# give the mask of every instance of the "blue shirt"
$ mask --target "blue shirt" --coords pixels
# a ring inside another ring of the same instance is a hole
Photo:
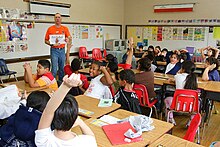
[[[220,81],[220,79],[219,72],[217,70],[213,70],[209,72],[208,75],[210,81]]]

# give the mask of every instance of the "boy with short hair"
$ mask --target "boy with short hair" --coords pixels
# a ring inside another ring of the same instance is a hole
[[[129,111],[141,114],[141,112],[140,103],[136,94],[134,90],[133,92],[133,85],[135,81],[135,75],[133,71],[129,69],[124,69],[126,70],[122,70],[119,74],[119,85],[121,86],[118,90],[114,97],[114,102],[121,104],[121,108]]]
[[[74,73],[69,77],[66,75],[63,79],[63,83],[61,84],[59,88],[53,95],[49,101],[43,113],[38,126],[38,130],[36,131],[35,132],[36,136],[35,137],[35,142],[38,147],[41,146],[49,146],[53,147],[68,146],[86,146],[95,147],[97,146],[94,134],[90,128],[79,118],[77,117],[78,115],[78,106],[77,102],[74,98],[73,96],[69,95],[66,96],[71,87],[75,87],[81,84],[80,76]],[[84,135],[77,135],[73,132],[71,132],[71,127],[78,125],[82,131]],[[51,124],[54,129],[52,132],[51,128]]]
[[[23,66],[25,71],[24,74],[24,81],[28,83],[30,87],[40,87],[47,86],[52,89],[55,90],[57,90],[58,86],[56,80],[53,76],[51,72],[50,71],[50,62],[47,60],[39,60],[37,66],[37,73],[33,75],[32,74],[32,69],[30,64],[29,63],[25,63]]]

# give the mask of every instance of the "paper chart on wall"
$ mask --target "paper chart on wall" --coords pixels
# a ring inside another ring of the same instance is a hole
[[[81,33],[82,39],[88,39],[89,35],[88,36],[89,32],[89,26],[87,25],[82,25],[81,28]]]

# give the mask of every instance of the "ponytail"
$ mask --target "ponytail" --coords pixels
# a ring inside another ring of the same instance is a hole
[[[190,89],[195,90],[198,88],[197,77],[196,76],[193,72],[189,74],[186,78],[185,82],[184,89]]]

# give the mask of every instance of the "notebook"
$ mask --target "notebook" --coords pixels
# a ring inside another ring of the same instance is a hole
[[[129,122],[122,122],[124,123],[112,124],[102,126],[102,128],[106,135],[110,141],[112,145],[129,144],[127,143],[137,142],[143,140],[142,136],[132,139],[129,138],[130,141],[129,142],[125,140],[129,140],[124,136],[124,133],[129,129],[133,129],[131,130],[135,131],[133,127],[131,126]]]

